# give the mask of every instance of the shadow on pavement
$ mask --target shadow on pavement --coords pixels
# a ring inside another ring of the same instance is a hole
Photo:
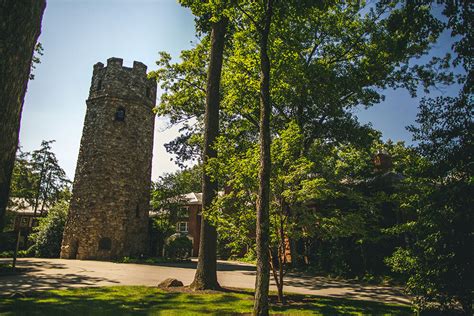
[[[235,263],[231,262],[227,262],[219,261],[217,264],[217,270],[220,271],[250,271],[255,272],[256,270],[255,266],[248,265]],[[196,269],[197,265],[197,261],[190,261],[188,262],[180,262],[172,263],[174,262],[166,263],[158,263],[152,264],[150,265],[169,267],[183,268]]]
[[[70,288],[77,286],[94,286],[99,282],[104,281],[113,284],[118,284],[119,282],[104,278],[87,276],[79,274],[61,274],[60,272],[57,274],[45,274],[40,271],[47,269],[65,269],[67,268],[65,264],[57,263],[53,263],[45,261],[34,261],[23,259],[17,263],[19,267],[24,267],[25,272],[17,275],[12,275],[0,276],[0,296],[8,296],[15,292],[26,293],[33,291],[42,290]]]
[[[66,265],[61,263],[54,263],[45,259],[40,261],[36,260],[30,260],[27,258],[19,258],[17,262],[17,266],[27,267],[29,271],[37,271],[43,269],[67,269]],[[12,259],[0,259],[0,263],[11,263]]]

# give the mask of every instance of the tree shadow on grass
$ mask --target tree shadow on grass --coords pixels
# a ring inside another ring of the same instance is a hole
[[[120,282],[99,277],[94,277],[77,274],[46,274],[38,273],[32,274],[26,273],[21,275],[4,276],[0,278],[0,296],[8,296],[14,293],[21,293],[24,295],[28,296],[30,292],[40,290],[63,289],[78,286],[94,286],[99,282],[108,282],[112,285]]]
[[[352,314],[375,315],[413,315],[413,312],[409,306],[391,305],[370,301],[354,300],[338,298],[316,296],[288,295],[286,297],[288,304],[286,305],[280,305],[276,303],[272,304],[272,310],[279,313],[286,313],[293,314],[303,310],[312,312],[316,314],[329,315],[348,315]],[[273,301],[276,302],[276,297],[273,297]]]
[[[141,315],[158,314],[175,315],[198,314],[227,315],[238,314],[233,310],[241,298],[229,294],[217,295],[206,295],[171,292],[166,292],[155,288],[139,287],[101,287],[99,288],[85,288],[60,291],[46,291],[33,293],[30,297],[15,299],[8,298],[0,302],[0,314],[23,315],[128,315]]]
[[[155,314],[176,315],[199,314],[224,315],[235,315],[250,314],[253,305],[252,292],[242,290],[239,294],[233,288],[219,294],[167,292],[156,288],[146,287],[132,287],[112,286],[114,287],[82,288],[66,290],[54,290],[32,293],[29,297],[16,299],[8,298],[0,301],[0,314],[13,315],[121,315],[142,315]],[[408,307],[392,306],[374,302],[368,302],[303,295],[287,295],[289,305],[282,306],[274,303],[271,306],[272,313],[283,315],[294,315],[302,312],[328,315],[351,314],[357,313],[378,315],[382,314],[401,315],[412,315]],[[272,296],[272,303],[277,299]]]

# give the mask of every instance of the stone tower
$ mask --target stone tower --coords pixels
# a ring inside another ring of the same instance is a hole
[[[61,258],[80,259],[111,259],[126,256],[136,256],[147,252],[148,217],[154,126],[154,114],[151,109],[155,106],[156,92],[156,81],[147,78],[146,67],[142,62],[134,62],[132,68],[122,66],[123,60],[118,58],[108,58],[106,67],[100,62],[94,65],[91,87],[87,103],[87,109],[76,170],[69,213],[62,241]]]

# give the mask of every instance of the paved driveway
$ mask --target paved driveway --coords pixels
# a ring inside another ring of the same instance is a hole
[[[0,294],[7,294],[18,291],[28,291],[90,286],[125,285],[136,285],[155,286],[164,279],[172,277],[181,280],[186,286],[192,282],[194,276],[196,263],[148,265],[140,264],[124,264],[108,262],[80,260],[22,258],[17,261],[18,267],[29,267],[28,273],[14,276],[0,276]],[[337,280],[318,276],[304,275],[290,275],[286,276],[284,291],[289,292],[355,299],[370,300],[395,303],[409,303],[408,298],[402,295],[400,289],[386,286],[376,286],[362,285],[354,282]],[[218,265],[218,279],[221,286],[247,288],[254,288],[255,278],[255,266],[240,263],[220,261]],[[272,282],[271,289],[276,290]]]

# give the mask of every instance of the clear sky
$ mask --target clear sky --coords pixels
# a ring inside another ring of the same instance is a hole
[[[23,151],[30,151],[38,148],[42,140],[56,140],[53,149],[69,178],[73,180],[86,108],[85,102],[87,98],[94,64],[100,61],[105,63],[108,57],[123,57],[125,66],[131,66],[134,60],[140,61],[146,64],[149,70],[155,70],[159,51],[167,51],[176,59],[181,50],[190,48],[195,38],[193,17],[188,9],[182,7],[174,0],[49,0],[43,19],[40,41],[44,48],[44,54],[35,71],[35,79],[29,83],[22,116],[20,141]],[[414,122],[416,116],[418,100],[410,98],[405,91],[389,91],[385,102],[367,110],[359,110],[357,114],[362,122],[372,122],[373,126],[382,131],[385,139],[410,141],[411,137],[404,127]],[[166,129],[166,119],[156,118],[153,164],[153,179],[166,172],[177,170],[177,166],[172,162],[163,145],[173,139],[178,133],[177,128]],[[440,43],[439,50],[444,46]]]

